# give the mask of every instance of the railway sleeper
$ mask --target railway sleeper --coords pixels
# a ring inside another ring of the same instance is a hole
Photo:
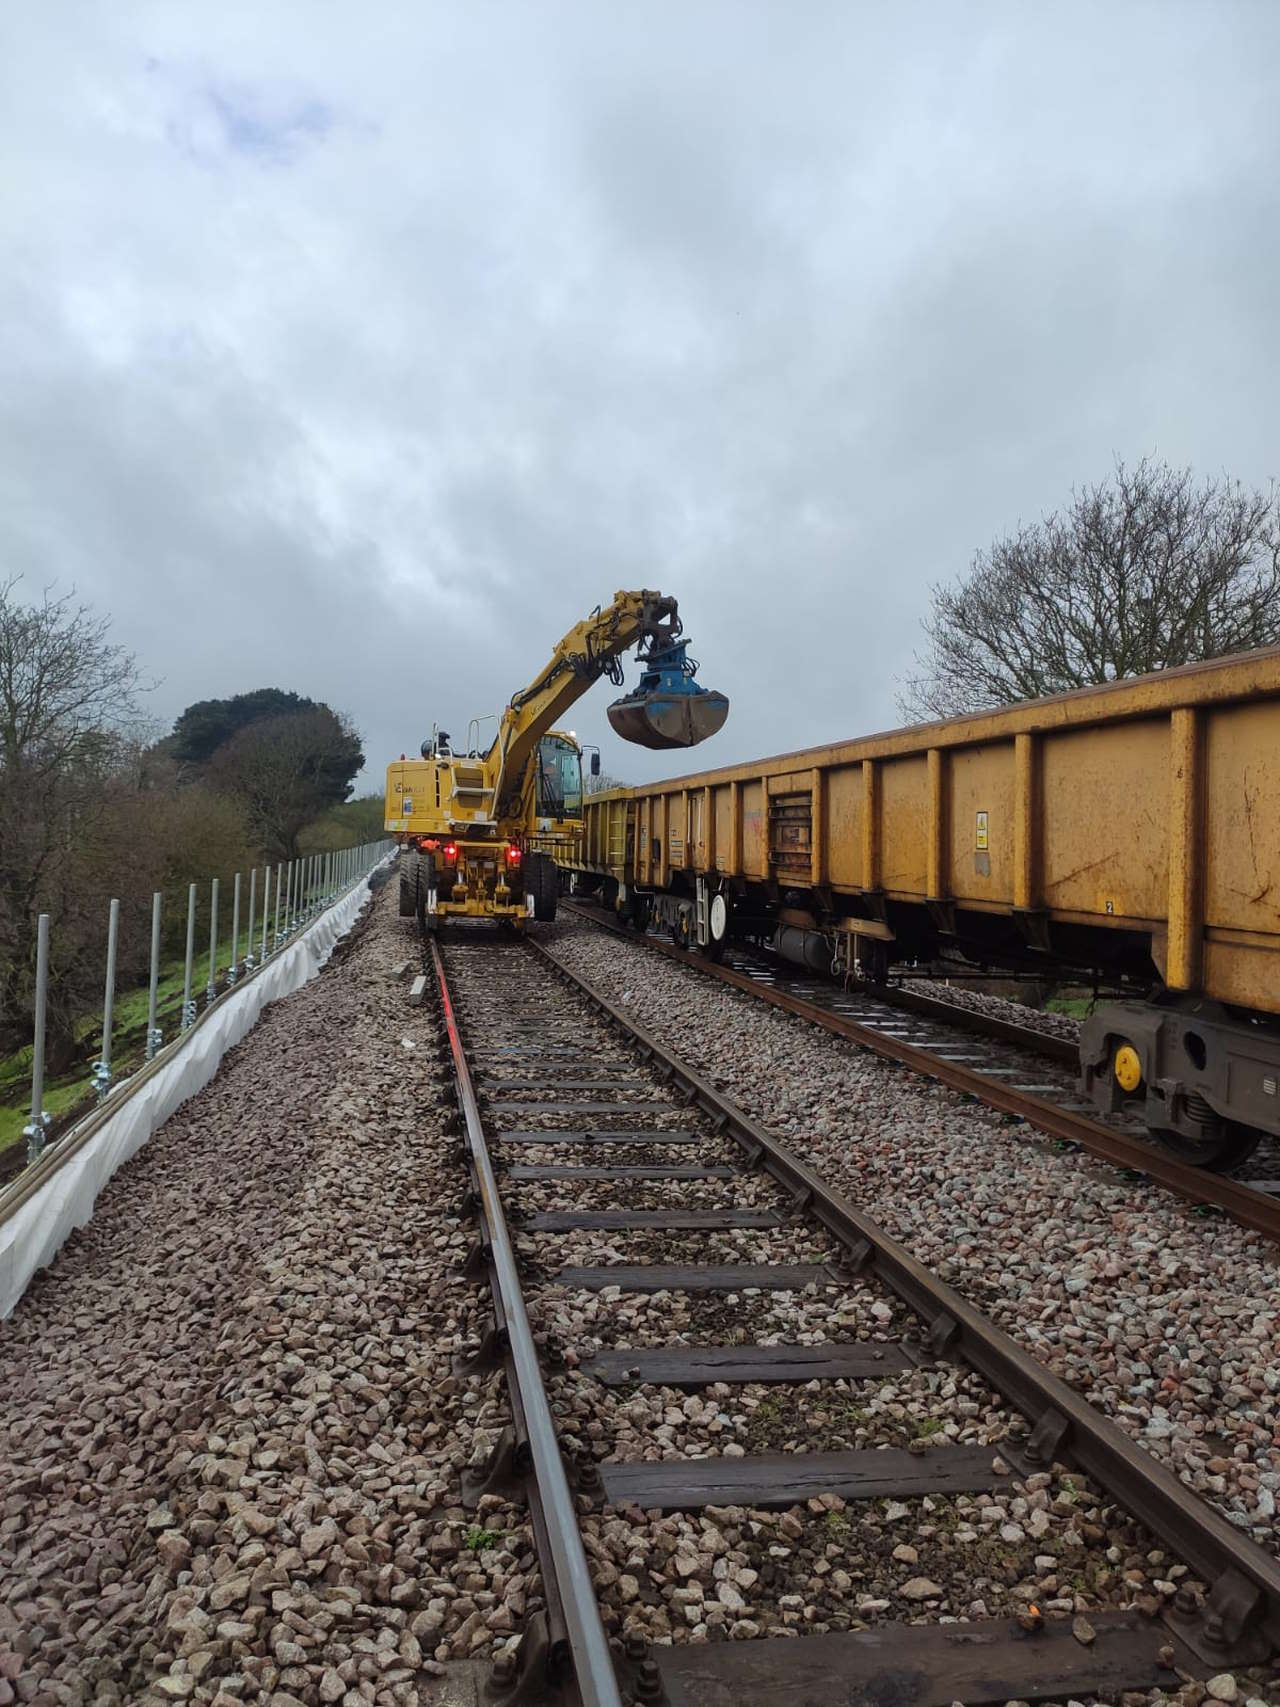
[[[836,1493],[850,1501],[991,1489],[998,1479],[1067,1454],[1159,1535],[1162,1499],[1168,1524],[1191,1544],[1177,1550],[1214,1587],[1204,1603],[1192,1592],[1163,1613],[1159,1607],[1091,1612],[1085,1637],[1068,1618],[1045,1619],[1032,1605],[1019,1618],[937,1625],[897,1624],[788,1642],[732,1642],[650,1646],[634,1637],[614,1644],[617,1679],[638,1700],[675,1707],[808,1706],[824,1701],[889,1702],[904,1707],[1117,1694],[1246,1664],[1270,1655],[1280,1588],[1250,1545],[1232,1536],[1229,1559],[1243,1563],[1205,1575],[1206,1561],[1225,1552],[1224,1525],[1142,1459],[1113,1428],[1099,1452],[1101,1422],[1045,1371],[1037,1371],[948,1287],[917,1272],[904,1251],[651,1039],[646,1040],[656,1067],[717,1116],[716,1127],[795,1195],[777,1225],[807,1210],[845,1245],[852,1259],[786,1274],[775,1264],[567,1266],[548,1277],[554,1285],[646,1291],[838,1284],[849,1268],[869,1265],[927,1325],[925,1346],[697,1347],[615,1352],[609,1384],[679,1377],[679,1369],[659,1370],[655,1360],[680,1353],[690,1374],[697,1360],[717,1351],[739,1358],[744,1382],[762,1379],[756,1360],[805,1354],[789,1377],[799,1384],[814,1379],[813,1357],[869,1358],[871,1379],[881,1357],[937,1361],[958,1353],[1032,1420],[1029,1435],[985,1445],[774,1453],[589,1462],[571,1477],[579,1498],[644,1511],[792,1507],[818,1494]],[[548,1686],[569,1681],[570,1660],[554,1574],[546,1580],[548,1615],[515,1655],[504,1654],[489,1680],[492,1699],[533,1703]],[[513,1423],[468,1482],[476,1488],[531,1467],[519,1450],[527,1435],[511,1346],[495,1338],[487,1350],[505,1352]],[[510,1168],[511,1180],[733,1179],[740,1168]],[[521,1224],[553,1233],[645,1212],[547,1211]],[[536,1477],[524,1475],[540,1560],[551,1558]],[[665,1224],[673,1211],[653,1211],[654,1222],[621,1221],[621,1227]],[[524,1104],[505,1109],[566,1112],[552,1104]],[[642,1145],[658,1135],[642,1132],[620,1135]],[[1060,1401],[1029,1404],[1031,1391]],[[501,1323],[499,1290],[494,1286],[496,1324]],[[724,1364],[708,1381],[726,1380]]]

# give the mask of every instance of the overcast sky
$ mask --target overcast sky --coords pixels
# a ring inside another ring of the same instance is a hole
[[[0,17],[0,570],[81,589],[161,682],[151,704],[165,724],[189,701],[275,684],[330,701],[363,732],[371,782],[438,719],[457,734],[530,678],[563,630],[620,586],[654,586],[678,595],[705,681],[731,696],[730,721],[697,760],[716,764],[891,725],[931,583],[963,572],[976,546],[1146,451],[1263,484],[1280,472],[1280,7],[1275,2],[1082,6],[632,3],[361,5],[54,0]],[[608,731],[601,683],[571,719],[626,781],[689,770],[689,758],[623,746]]]

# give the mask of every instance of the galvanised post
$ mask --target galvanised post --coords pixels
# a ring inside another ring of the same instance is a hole
[[[281,927],[281,893],[283,864],[278,861],[276,869],[275,896],[274,946],[277,950],[282,942]]]
[[[192,976],[195,934],[196,908],[196,883],[189,885],[186,939],[184,985],[181,1026],[184,1031],[194,1023],[196,1016],[195,1004],[192,998]]]
[[[113,898],[110,902],[109,911],[106,976],[104,995],[102,1053],[92,1075],[92,1082],[100,1100],[106,1096],[111,1083],[112,1035],[120,900]]]
[[[49,915],[41,913],[38,919],[36,976],[32,1070],[31,1115],[23,1131],[27,1141],[28,1166],[38,1160],[43,1150],[48,1117],[43,1108],[43,1101],[49,942]]]
[[[228,988],[235,985],[237,978],[241,885],[241,876],[238,871],[234,877],[233,900],[232,951],[227,977]]]
[[[251,868],[248,904],[248,921],[244,967],[246,974],[252,970],[255,963],[254,954],[254,934],[256,891],[256,867]]]
[[[153,897],[146,1055],[148,1061],[154,1058],[162,1043],[162,1033],[157,1024],[157,1005],[160,959],[162,893],[153,891]]]
[[[271,893],[271,869],[268,862],[264,866],[264,878],[261,941],[260,963],[264,965],[268,957],[268,927]]]
[[[215,877],[211,882],[211,919],[209,961],[209,974],[206,995],[207,1004],[212,1004],[216,997],[216,966],[218,919],[219,880]]]

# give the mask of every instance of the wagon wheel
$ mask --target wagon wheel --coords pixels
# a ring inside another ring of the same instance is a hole
[[[1195,1138],[1171,1129],[1152,1129],[1152,1135],[1180,1161],[1217,1173],[1226,1173],[1241,1165],[1254,1153],[1263,1135],[1259,1130],[1236,1122],[1223,1120],[1214,1128]]]

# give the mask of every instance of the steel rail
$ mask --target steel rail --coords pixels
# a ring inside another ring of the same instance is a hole
[[[467,1142],[490,1238],[493,1285],[504,1313],[508,1352],[525,1421],[533,1471],[544,1510],[549,1553],[573,1657],[575,1681],[587,1707],[622,1707],[622,1700],[578,1525],[576,1505],[567,1479],[520,1282],[516,1258],[505,1215],[439,947],[433,938],[430,943],[431,959],[450,1048]]]
[[[978,1035],[1000,1039],[1032,1053],[1065,1065],[1075,1065],[1078,1061],[1078,1049],[1068,1039],[986,1013],[962,1007],[943,998],[889,984],[883,985],[858,980],[850,983],[850,990],[903,1012],[915,1014]]]
[[[1243,1226],[1280,1244],[1280,1200],[1226,1177],[1179,1161],[1140,1140],[1129,1138],[1098,1121],[1059,1106],[1029,1092],[1019,1091],[976,1070],[935,1056],[928,1049],[896,1039],[793,994],[762,985],[734,969],[593,917],[587,911],[575,908],[575,914],[602,929],[671,960],[693,972],[713,977],[884,1058],[942,1083],[996,1109],[1022,1119],[1054,1137],[1075,1144],[1112,1165],[1143,1174],[1193,1204],[1219,1207]]]
[[[1049,1468],[1054,1458],[1069,1458],[1165,1541],[1177,1555],[1231,1603],[1233,1574],[1243,1575],[1257,1599],[1269,1640],[1280,1643],[1280,1563],[1182,1484],[1175,1475],[1130,1440],[1124,1432],[919,1261],[876,1222],[641,1025],[542,945],[530,939],[530,947],[616,1029],[628,1034],[643,1053],[747,1153],[793,1193],[850,1252],[855,1266],[868,1266],[929,1325],[932,1343],[962,1358],[1043,1432],[1044,1444],[1037,1455],[1035,1430],[1023,1453],[1034,1468]]]
[[[1036,1055],[1073,1067],[1078,1061],[1077,1047],[1064,1037],[948,1001],[943,998],[893,984],[876,984],[857,978],[843,987],[889,1007],[952,1026],[976,1035],[999,1038]],[[678,958],[685,952],[652,936],[623,927],[604,911],[578,899],[561,898],[560,907],[626,940],[637,941]],[[785,978],[806,977],[811,981],[823,976],[809,968],[802,968],[775,956],[778,975]],[[771,951],[764,947],[758,951],[767,956]]]

